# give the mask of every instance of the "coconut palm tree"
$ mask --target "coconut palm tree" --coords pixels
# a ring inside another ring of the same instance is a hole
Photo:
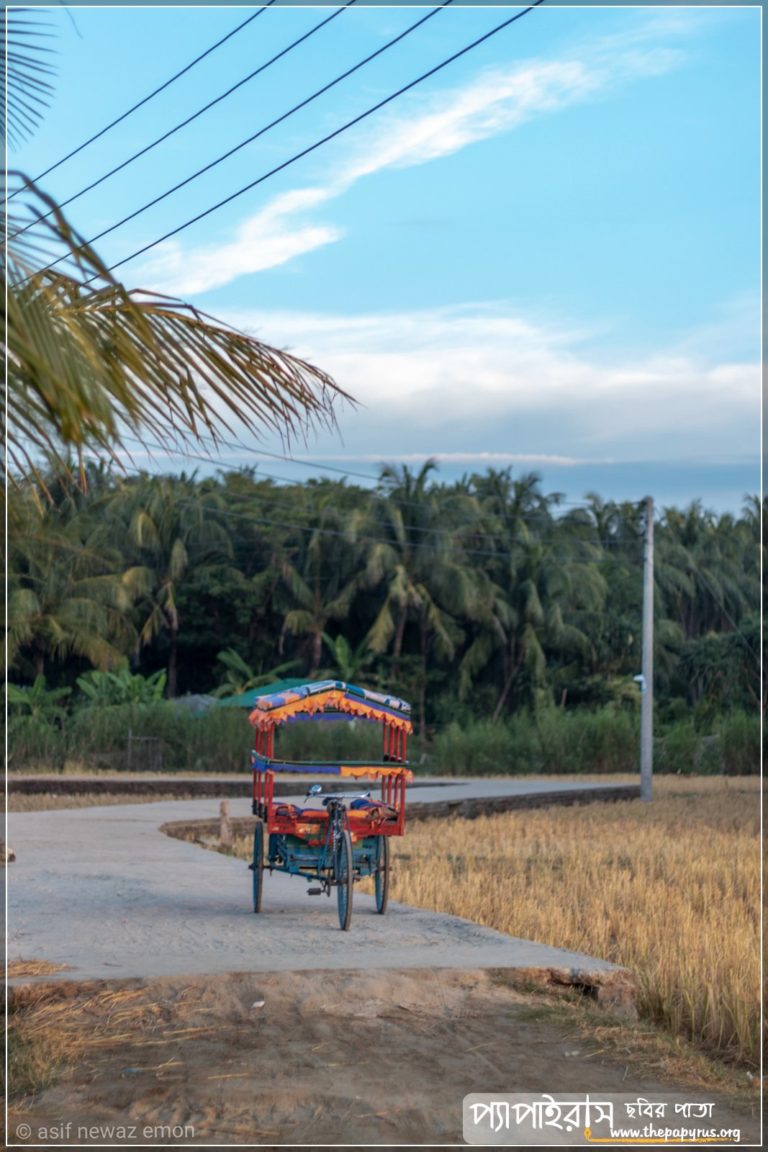
[[[367,557],[367,585],[379,598],[379,608],[365,640],[374,653],[390,652],[392,682],[398,681],[408,625],[418,638],[418,664],[413,688],[418,698],[419,727],[423,736],[426,724],[426,688],[432,653],[441,662],[448,663],[465,637],[457,619],[471,610],[476,588],[460,547],[452,541],[452,518],[443,492],[428,481],[437,464],[430,458],[415,474],[405,465],[382,469],[378,492],[355,525],[362,538],[370,540]]]
[[[353,603],[364,582],[364,572],[360,563],[360,547],[347,531],[347,515],[337,497],[320,493],[320,503],[315,508],[312,528],[309,532],[299,527],[294,537],[295,543],[286,542],[282,556],[277,559],[282,586],[275,602],[284,612],[279,651],[283,651],[284,639],[288,634],[303,638],[308,661],[308,673],[311,678],[319,672],[322,659],[324,638],[331,622],[346,620],[351,613]]]
[[[95,536],[89,508],[63,502],[59,504],[39,503],[27,489],[9,505],[8,530],[9,557],[8,572],[8,600],[5,654],[8,665],[29,662],[37,676],[44,674],[48,660],[60,661],[72,656],[82,657],[100,669],[110,669],[124,663],[137,638],[128,616],[134,597],[131,581],[122,573],[120,553],[102,546]]]
[[[222,502],[219,492],[202,487],[184,474],[178,477],[147,477],[122,484],[109,502],[108,531],[122,536],[128,564],[123,579],[135,595],[141,617],[139,640],[143,646],[161,635],[167,636],[169,646],[167,695],[174,698],[178,685],[178,649],[181,620],[179,605],[180,592],[197,574],[226,561],[231,553],[231,540],[222,520]]]
[[[594,563],[597,553],[595,545],[553,518],[551,509],[560,499],[558,494],[543,495],[538,474],[528,473],[514,480],[509,469],[472,478],[488,555],[478,585],[478,609],[473,625],[474,639],[460,664],[460,690],[465,695],[487,661],[498,658],[501,668],[493,720],[501,718],[512,695],[535,706],[551,699],[548,667],[553,657],[563,660],[574,656],[587,661],[593,653],[590,638],[579,624],[581,612],[602,608],[606,586]]]
[[[758,576],[755,562],[750,579],[743,569],[742,533],[730,515],[716,516],[713,512],[702,509],[701,501],[694,501],[686,509],[666,508],[659,526],[657,580],[669,613],[682,627],[686,640],[711,632],[729,632],[740,617],[756,600],[758,593]]]
[[[230,431],[234,419],[257,431],[270,428],[288,437],[317,422],[334,422],[334,400],[345,395],[323,371],[226,326],[181,301],[142,291],[130,291],[117,281],[56,208],[54,202],[29,181],[17,179],[32,218],[52,209],[53,215],[39,224],[50,242],[42,258],[18,232],[18,210],[5,223],[9,236],[6,265],[8,310],[5,351],[8,368],[7,435],[11,464],[23,473],[34,469],[36,457],[53,453],[61,457],[63,444],[79,454],[88,448],[113,454],[128,434],[170,447],[209,437],[215,442]],[[45,256],[63,249],[70,251],[73,263],[66,273],[46,268]]]

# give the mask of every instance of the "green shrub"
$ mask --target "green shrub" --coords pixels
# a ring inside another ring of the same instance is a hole
[[[275,757],[303,761],[372,760],[376,762],[381,760],[383,752],[381,725],[353,720],[334,722],[296,722],[278,730],[275,741]]]
[[[71,694],[71,689],[67,687],[48,689],[45,676],[37,675],[32,685],[24,686],[8,683],[6,689],[8,712],[8,764],[18,769],[30,762],[40,762],[52,769],[62,770],[65,762],[67,743],[64,727],[67,714],[62,702]]]
[[[51,770],[59,771],[63,769],[68,751],[68,735],[61,721],[53,722],[35,715],[11,715],[8,720],[7,731],[8,765],[12,770],[21,771],[30,766],[43,766]]]
[[[598,713],[573,714],[574,719],[579,719],[583,725],[582,748],[584,771],[595,773],[630,773],[639,771],[639,717],[632,711],[606,708]]]
[[[527,714],[522,714],[506,723],[495,723],[488,719],[465,725],[452,723],[436,737],[433,750],[433,763],[435,772],[451,775],[478,775],[523,774],[538,770],[540,757],[539,744],[535,728]]]
[[[536,716],[535,722],[540,746],[538,770],[549,775],[568,771],[579,772],[584,771],[584,757],[582,745],[583,727],[576,713],[572,715],[553,707],[539,712]]]
[[[506,725],[496,724],[490,721],[479,721],[472,725],[462,726],[454,722],[437,735],[434,745],[435,766],[439,773],[450,775],[491,775],[509,772],[511,760],[510,753],[511,743]]]
[[[115,672],[95,670],[90,671],[77,678],[77,684],[84,698],[82,704],[86,706],[108,706],[129,703],[150,703],[162,700],[167,679],[166,671],[161,670],[147,677],[140,674],[132,674],[128,668],[122,668]]]
[[[547,773],[600,773],[633,772],[638,770],[639,748],[639,731],[638,722],[634,714],[607,706],[598,712],[578,711],[570,712],[553,708],[539,714],[536,721],[541,747],[540,771]]]
[[[695,774],[699,757],[700,739],[692,720],[687,720],[670,727],[657,744],[654,752],[655,770],[661,773],[672,773],[686,775]]]
[[[452,724],[437,736],[434,747],[434,770],[441,773],[463,775],[593,773],[638,771],[639,730],[636,718],[628,713],[608,708],[596,713],[580,712],[549,708],[535,714],[521,713],[503,724],[486,720],[463,726]]]
[[[150,704],[135,703],[109,706],[90,705],[76,710],[58,728],[33,717],[12,717],[8,728],[9,762],[16,771],[31,767],[62,767],[66,758],[88,767],[124,771],[152,770],[230,772],[248,770],[252,731],[245,713],[238,710],[213,709],[204,714],[193,715],[181,709],[172,701],[157,701]]]
[[[718,735],[707,735],[700,740],[696,769],[698,774],[707,775],[720,775],[723,771],[723,766],[721,750],[721,742]]]
[[[725,773],[731,775],[744,775],[761,773],[760,716],[756,713],[748,713],[741,711],[735,711],[721,719],[717,727],[720,746],[720,753]]]

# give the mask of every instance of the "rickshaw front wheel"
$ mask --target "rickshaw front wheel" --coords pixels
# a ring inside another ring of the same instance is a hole
[[[264,873],[264,828],[262,820],[257,820],[254,831],[253,852],[253,860],[251,866],[253,881],[253,913],[259,913],[262,909],[263,881]]]
[[[349,830],[345,829],[340,836],[335,849],[333,866],[334,880],[337,891],[338,913],[341,930],[348,930],[351,923],[353,887],[354,882],[352,844]]]

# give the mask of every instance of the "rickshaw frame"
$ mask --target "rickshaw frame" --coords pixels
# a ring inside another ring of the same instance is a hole
[[[353,882],[365,876],[374,876],[376,912],[386,912],[389,887],[389,837],[404,834],[406,784],[413,778],[407,762],[407,737],[412,731],[409,704],[401,699],[337,681],[321,681],[259,698],[249,718],[256,731],[252,759],[253,782],[252,811],[257,818],[253,844],[253,911],[261,912],[265,870],[282,872],[320,883],[307,891],[312,895],[337,893],[340,928],[347,931],[351,920]],[[274,751],[275,728],[300,719],[347,719],[353,717],[383,724],[383,754],[380,762],[302,762],[275,759]],[[380,779],[381,799],[373,800],[370,792],[347,793],[323,792],[319,784],[310,788],[305,797],[322,800],[322,808],[301,808],[274,796],[275,775],[296,773],[334,775],[352,779]]]

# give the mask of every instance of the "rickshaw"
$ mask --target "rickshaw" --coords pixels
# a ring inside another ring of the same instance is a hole
[[[261,913],[265,870],[303,877],[309,882],[308,895],[329,895],[335,887],[340,928],[347,931],[351,923],[353,884],[362,877],[373,876],[376,912],[385,914],[388,901],[390,869],[389,837],[404,835],[406,785],[414,777],[407,762],[407,738],[413,731],[410,705],[400,698],[337,681],[309,683],[259,697],[249,719],[255,731],[252,765],[253,777],[252,810],[256,818],[251,865],[254,913]],[[275,730],[288,724],[352,719],[382,725],[382,761],[306,762],[281,759],[275,755]],[[374,798],[370,791],[334,791],[313,783],[306,792],[307,807],[274,796],[274,776],[292,773],[380,781],[380,795]]]

